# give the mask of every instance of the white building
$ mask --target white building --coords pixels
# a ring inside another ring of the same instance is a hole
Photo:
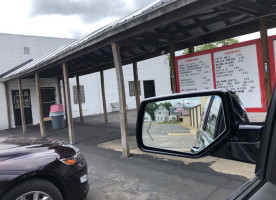
[[[163,105],[160,105],[155,109],[154,114],[156,123],[157,122],[163,122],[168,120],[169,112]]]
[[[51,38],[45,37],[27,36],[4,34],[0,34],[0,74],[12,69],[13,68],[30,59],[36,59],[48,53],[73,40],[69,39]],[[137,63],[138,67],[138,75],[140,83],[141,100],[147,97],[163,95],[171,93],[169,64],[165,55]],[[102,97],[101,92],[100,73],[95,73],[80,77],[83,113],[85,115],[89,115],[103,113]],[[35,88],[35,79],[22,79],[22,87],[24,95],[26,124],[35,124],[39,123],[38,109],[38,105]],[[50,104],[59,103],[58,82],[58,78],[43,79],[42,77],[41,82],[42,103],[45,117],[47,117]],[[105,88],[107,111],[112,112],[111,103],[119,102],[116,76],[114,68],[109,70],[104,70],[105,82]],[[18,106],[18,100],[17,91],[18,89],[17,80],[7,82],[8,93],[10,102],[11,124],[12,127],[20,126],[21,122],[20,112]],[[132,65],[127,65],[123,67],[126,96],[126,101],[129,109],[136,108],[133,72]],[[0,94],[3,94],[0,100],[0,130],[7,129],[8,125],[6,102],[4,84],[0,83]],[[76,89],[76,79],[70,79],[70,86],[73,117],[79,117],[79,107],[77,102]]]
[[[147,112],[145,112],[144,117],[144,122],[152,122],[152,120],[151,115]]]

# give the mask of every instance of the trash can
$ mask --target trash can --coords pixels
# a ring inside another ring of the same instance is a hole
[[[65,114],[63,105],[61,104],[55,104],[50,107],[50,115],[49,115],[52,119],[52,125],[53,129],[58,129],[65,128],[65,124],[64,117]]]

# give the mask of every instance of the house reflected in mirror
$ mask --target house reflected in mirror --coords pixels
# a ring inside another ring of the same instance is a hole
[[[183,152],[195,153],[200,151],[214,141],[225,129],[225,120],[221,97],[213,95],[215,96],[207,96],[176,99],[156,102],[148,103],[145,110],[144,117],[142,137],[145,146]]]

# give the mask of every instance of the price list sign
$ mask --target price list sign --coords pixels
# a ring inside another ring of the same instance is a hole
[[[262,107],[261,100],[261,93],[259,75],[257,55],[256,44],[233,49],[217,52],[214,53],[215,76],[216,80],[216,85],[218,89],[228,89],[236,92],[239,96],[243,103],[246,108],[251,108]]]
[[[211,54],[207,54],[203,55],[192,57],[182,59],[178,60],[178,68],[179,86],[180,92],[194,91],[198,90],[202,90],[213,89],[214,87],[213,76],[212,63]]]

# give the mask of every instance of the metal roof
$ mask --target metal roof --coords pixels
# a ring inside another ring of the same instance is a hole
[[[169,43],[173,41],[176,50],[184,49],[192,45],[197,45],[215,41],[254,32],[259,30],[258,21],[259,17],[269,16],[268,21],[268,28],[276,27],[276,4],[275,0],[219,0],[157,0],[145,7],[125,17],[99,29],[55,51],[29,63],[0,77],[0,82],[18,78],[29,78],[33,77],[33,73],[39,71],[41,77],[53,77],[62,76],[61,64],[65,61],[68,65],[68,69],[70,77],[77,75],[83,75],[103,70],[109,69],[114,67],[111,46],[111,42],[115,41],[119,43],[121,52],[122,64],[128,64],[157,56],[163,53],[169,53]]]

